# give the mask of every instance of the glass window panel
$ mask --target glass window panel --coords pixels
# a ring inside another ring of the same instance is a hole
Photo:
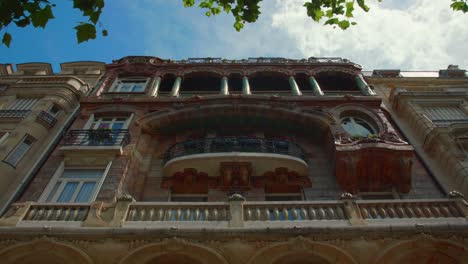
[[[97,179],[101,178],[104,172],[104,170],[92,170],[74,169],[69,169],[65,170],[62,176],[62,178],[73,178],[92,179]]]
[[[79,203],[82,202],[89,202],[93,193],[94,188],[96,184],[95,182],[86,182],[84,183],[83,183],[75,200],[75,202]]]
[[[57,182],[51,191],[46,200],[46,202],[50,202],[53,198],[59,187],[61,183],[62,182]]]
[[[67,182],[65,186],[57,200],[57,202],[70,202],[73,195],[74,194],[79,183],[77,182]]]

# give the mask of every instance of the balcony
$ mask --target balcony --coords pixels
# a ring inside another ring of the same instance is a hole
[[[31,111],[29,110],[0,110],[0,118],[25,118]]]
[[[434,225],[448,224],[453,225],[466,225],[466,218],[468,214],[466,207],[466,201],[462,198],[406,200],[356,200],[352,197],[345,197],[340,200],[330,201],[264,202],[251,201],[245,201],[242,196],[234,195],[226,202],[138,202],[128,199],[121,199],[114,203],[105,205],[106,211],[101,211],[104,205],[101,201],[90,204],[45,204],[30,202],[14,204],[10,209],[0,220],[0,226],[41,226],[45,224],[54,226],[91,226],[112,227],[157,228],[206,229],[208,224],[212,229],[241,228],[253,229],[278,228],[322,228],[326,229],[368,225],[376,225],[385,227],[390,223],[395,226]]]
[[[122,152],[122,148],[130,142],[130,135],[129,130],[118,130],[100,129],[95,130],[69,130],[65,136],[63,142],[61,149],[63,151],[72,151],[81,149],[86,150],[112,151],[117,151]]]
[[[57,119],[46,111],[42,111],[37,115],[36,119],[39,123],[43,125],[47,128],[50,128],[54,126],[57,121]]]
[[[247,163],[252,164],[252,175],[257,176],[262,176],[265,172],[273,170],[278,167],[284,167],[297,172],[301,175],[307,175],[308,173],[304,152],[297,144],[282,140],[241,137],[225,137],[219,138],[200,139],[180,142],[170,147],[166,153],[163,162],[163,173],[165,177],[170,177],[175,173],[181,171],[185,168],[192,168],[205,173],[210,177],[214,177],[219,176],[220,166],[221,163],[230,162]]]

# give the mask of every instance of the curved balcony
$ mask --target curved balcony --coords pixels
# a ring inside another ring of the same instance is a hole
[[[213,177],[219,175],[219,166],[221,162],[247,162],[251,163],[253,168],[252,175],[256,176],[260,176],[267,172],[279,167],[285,167],[298,172],[303,175],[307,175],[307,165],[303,151],[297,144],[282,140],[240,137],[225,137],[223,138],[215,138],[191,140],[177,143],[169,148],[165,155],[163,162],[164,167],[163,170],[164,176],[169,177],[185,168],[193,168],[204,172]]]

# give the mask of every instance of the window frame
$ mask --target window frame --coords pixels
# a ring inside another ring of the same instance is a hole
[[[132,113],[128,116],[116,115],[109,115],[96,117],[96,115],[95,114],[91,114],[89,118],[84,127],[85,130],[97,130],[100,128],[94,128],[92,127],[96,120],[106,118],[110,118],[114,119],[121,118],[126,118],[126,122],[125,120],[123,127],[120,129],[128,129],[129,126],[134,116],[134,113]],[[97,124],[100,124],[102,122],[97,122]]]
[[[4,162],[16,168],[16,167],[21,161],[29,150],[31,149],[33,145],[37,140],[37,139],[32,136],[28,134],[25,134],[19,143],[15,145],[15,146],[8,154],[3,160],[3,162]],[[26,150],[25,149],[21,156],[13,163],[9,161],[9,160],[19,148],[21,144],[25,142],[26,140],[30,140],[31,142],[28,146]]]
[[[116,79],[112,85],[108,92],[111,93],[145,93],[148,87],[150,81],[150,77],[124,77],[120,78],[116,78]],[[126,84],[134,85],[138,83],[142,83],[143,79],[144,80],[143,89],[140,91],[122,91],[122,87],[125,83]]]
[[[352,137],[356,136],[363,137],[367,137],[370,135],[374,135],[379,133],[378,130],[379,132],[378,128],[375,128],[373,124],[364,118],[357,116],[351,115],[347,115],[340,118],[340,125],[342,129]],[[359,125],[363,127],[367,130],[370,130],[363,126],[361,124],[357,123],[355,119],[361,120],[365,122],[367,126],[369,126],[371,129],[367,135],[355,134],[350,133],[348,130],[346,130],[343,124],[343,121],[348,118],[353,125],[353,128],[355,125]]]
[[[59,180],[63,175],[64,171],[67,169],[93,170],[103,169],[103,173],[99,180],[96,181],[96,186],[89,200],[89,203],[93,202],[97,197],[112,165],[112,161],[109,161],[107,165],[103,168],[104,167],[67,167],[66,169],[63,160],[52,177],[49,181],[46,187],[39,198],[39,202],[44,203],[60,203],[77,204],[77,202],[67,201],[69,202],[58,202],[56,201],[62,192],[67,182],[71,181],[75,182],[79,180],[75,179],[67,180]],[[62,183],[56,191],[51,200],[52,201],[47,201],[58,181],[66,182]],[[80,186],[85,182],[86,182],[86,178],[81,179],[78,186]],[[72,196],[70,200],[74,200],[79,192],[75,192],[73,196]]]

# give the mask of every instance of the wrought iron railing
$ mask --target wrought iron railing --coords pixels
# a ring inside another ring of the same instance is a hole
[[[69,130],[65,136],[63,145],[68,146],[124,146],[130,142],[130,135],[128,129],[122,130],[98,129],[94,130]]]
[[[0,118],[23,118],[27,116],[31,111],[29,110],[0,110]]]
[[[47,112],[45,111],[41,111],[37,116],[37,120],[39,121],[48,127],[53,127],[57,121],[57,119],[53,116]]]
[[[281,154],[296,157],[304,160],[305,156],[303,151],[297,144],[283,140],[268,139],[241,137],[225,137],[221,138],[215,138],[191,140],[177,143],[169,148],[165,155],[163,163],[164,164],[170,160],[178,157],[197,154],[210,153],[233,152],[243,152],[264,153]]]

